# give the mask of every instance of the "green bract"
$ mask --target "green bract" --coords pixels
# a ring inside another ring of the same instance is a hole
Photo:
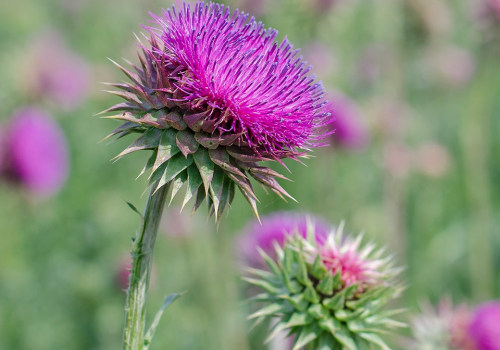
[[[275,318],[279,320],[267,340],[282,332],[286,332],[290,335],[295,335],[293,350],[304,348],[325,350],[338,349],[347,349],[351,350],[368,349],[375,345],[383,349],[390,349],[380,335],[395,327],[405,326],[390,318],[402,310],[384,310],[385,303],[399,295],[403,287],[394,279],[400,270],[393,268],[390,258],[380,260],[381,251],[375,251],[371,245],[359,250],[360,239],[352,240],[339,230],[331,233],[325,243],[318,243],[312,234],[308,234],[308,238],[304,238],[299,235],[293,235],[283,247],[276,245],[276,262],[261,250],[263,257],[269,267],[269,271],[250,269],[254,277],[244,280],[263,289],[264,293],[258,295],[254,299],[266,305],[249,317],[259,322],[266,318]],[[345,279],[354,260],[357,264],[356,268],[361,272],[356,283],[345,283]],[[328,260],[334,250],[337,254],[336,259]],[[339,268],[332,270],[332,262],[340,264]]]

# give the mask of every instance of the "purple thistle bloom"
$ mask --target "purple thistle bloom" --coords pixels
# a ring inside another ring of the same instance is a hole
[[[277,30],[268,29],[247,14],[238,10],[232,12],[224,5],[199,1],[193,6],[182,2],[179,9],[174,7],[163,11],[161,15],[150,14],[156,27],[145,27],[150,33],[147,45],[141,45],[140,66],[133,65],[135,73],[117,65],[130,79],[131,83],[109,85],[123,91],[110,91],[126,100],[104,111],[120,113],[111,117],[125,122],[109,135],[119,137],[138,132],[143,134],[116,158],[138,150],[154,150],[145,170],[152,170],[150,185],[156,189],[174,182],[173,196],[186,181],[188,189],[183,205],[194,197],[196,210],[206,197],[211,211],[218,220],[224,209],[233,199],[235,186],[239,188],[257,216],[257,199],[250,181],[250,177],[282,196],[290,196],[275,179],[285,177],[271,169],[257,164],[265,160],[298,159],[314,147],[322,146],[329,133],[327,129],[330,115],[325,109],[323,86],[309,73],[311,69],[288,41],[276,42]]]
[[[468,330],[471,337],[476,345],[477,350],[500,350],[500,301],[495,301],[480,305],[476,310],[474,314]]]
[[[6,134],[6,158],[8,175],[34,193],[41,195],[49,195],[58,191],[64,183],[68,174],[68,154],[67,145],[64,134],[56,122],[49,117],[43,110],[28,107],[15,112]]]
[[[263,24],[238,11],[231,13],[228,7],[220,4],[197,2],[193,9],[186,3],[180,11],[174,8],[163,11],[162,16],[152,15],[156,23],[161,26],[161,31],[150,27],[152,48],[146,52],[158,63],[162,62],[162,75],[166,77],[176,76],[158,88],[174,94],[175,100],[194,113],[203,113],[202,121],[208,124],[205,131],[222,137],[230,135],[237,137],[229,143],[248,146],[258,153],[273,157],[289,156],[291,152],[298,155],[297,148],[310,146],[311,142],[319,138],[313,131],[322,126],[327,115],[323,110],[323,90],[321,84],[314,81],[314,77],[308,74],[310,69],[286,39],[280,45],[276,41],[278,31],[271,29],[265,29]]]
[[[369,142],[370,137],[366,126],[363,121],[363,117],[359,108],[354,102],[345,96],[340,94],[332,94],[330,96],[329,103],[327,108],[331,113],[333,117],[330,126],[334,132],[332,136],[333,142],[340,147],[352,150],[356,150],[364,148]]]
[[[323,242],[327,236],[334,228],[324,220],[306,213],[282,211],[284,212],[277,212],[263,218],[261,223],[254,220],[245,231],[246,233],[239,240],[238,244],[240,253],[249,264],[253,266],[263,266],[263,260],[259,253],[258,248],[262,249],[267,255],[274,256],[274,244],[283,245],[288,237],[297,233],[305,238],[307,234],[308,224],[309,220],[313,225],[316,238],[319,242]]]

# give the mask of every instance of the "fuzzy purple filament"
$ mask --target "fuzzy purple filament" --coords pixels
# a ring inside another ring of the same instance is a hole
[[[184,3],[181,9],[172,8],[163,11],[161,16],[151,15],[161,29],[146,27],[151,33],[152,49],[144,49],[161,68],[163,77],[169,77],[160,91],[171,93],[177,104],[184,103],[186,109],[193,113],[204,113],[204,122],[213,124],[211,132],[221,137],[235,136],[234,145],[247,146],[260,155],[273,158],[280,158],[299,155],[299,149],[317,146],[326,135],[317,131],[325,126],[329,116],[323,109],[324,92],[321,83],[315,81],[315,77],[309,74],[310,68],[286,38],[280,43],[276,42],[277,30],[265,29],[263,24],[237,10],[231,14],[229,7],[219,4],[198,2],[193,7]]]

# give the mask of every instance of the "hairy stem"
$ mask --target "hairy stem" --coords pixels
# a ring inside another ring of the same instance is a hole
[[[123,350],[142,350],[144,345],[146,310],[146,300],[152,265],[153,251],[158,229],[162,214],[169,185],[167,184],[153,194],[153,189],[157,186],[153,186],[149,194],[144,213],[144,217],[136,235],[132,252],[133,261],[131,270],[125,310],[126,316],[124,332],[124,339]]]

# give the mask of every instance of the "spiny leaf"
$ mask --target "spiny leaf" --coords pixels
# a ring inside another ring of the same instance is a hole
[[[171,196],[169,204],[171,204],[172,201],[182,186],[187,180],[188,175],[187,174],[187,170],[185,170],[178,174],[172,182],[172,189]]]
[[[192,154],[196,152],[199,146],[199,145],[194,138],[192,132],[187,130],[185,130],[177,132],[176,141],[176,143],[183,155],[186,157],[190,154]]]
[[[162,316],[166,308],[169,306],[183,294],[184,293],[174,293],[169,295],[165,298],[165,299],[162,305],[156,314],[153,321],[146,334],[145,333],[144,346],[144,350],[148,349],[155,332]]]
[[[301,329],[301,330],[298,336],[295,340],[294,345],[292,350],[298,350],[302,348],[319,337],[322,331],[316,325],[312,325],[307,327]]]
[[[240,169],[232,164],[231,163],[229,154],[222,148],[218,148],[216,149],[210,149],[209,152],[210,159],[217,165],[223,169],[224,171],[234,173],[232,174],[238,175],[244,177],[245,175]]]
[[[153,149],[157,148],[160,141],[161,134],[161,130],[154,128],[150,128],[142,135],[126,148],[120,154],[113,158],[113,160],[117,160],[121,158],[126,155],[139,150]]]
[[[387,345],[378,335],[371,333],[366,333],[362,332],[357,334],[364,339],[371,343],[378,345],[381,349],[386,350],[391,350]]]
[[[225,176],[223,170],[217,166],[214,168],[214,172],[212,180],[210,183],[210,196],[213,202],[216,221],[220,220],[219,219],[219,207],[222,195]]]
[[[153,167],[153,172],[157,170],[160,166],[166,162],[180,151],[176,143],[176,134],[175,130],[169,129],[163,131],[159,144],[157,153],[157,157]]]
[[[126,203],[129,207],[131,209],[136,213],[142,218],[143,218],[143,216],[133,204],[127,201],[126,202]]]
[[[205,194],[209,194],[208,193],[213,176],[214,172],[214,163],[210,159],[207,150],[203,148],[199,148],[197,152],[193,154],[193,156],[195,163],[198,168],[199,173],[202,179],[205,190]]]
[[[188,158],[184,158],[182,154],[179,153],[174,156],[167,162],[167,166],[155,190],[155,192],[160,188],[167,183],[171,181],[180,173],[186,169],[192,164],[193,160],[192,156],[188,156]]]
[[[199,185],[201,186],[198,188],[194,206],[193,207],[192,213],[193,213],[200,207],[204,200],[206,196],[205,192],[203,189],[203,185]]]
[[[196,193],[198,189],[202,184],[202,180],[198,170],[196,166],[195,165],[191,165],[187,170],[188,174],[187,187],[185,195],[182,206],[183,209],[187,203]]]

